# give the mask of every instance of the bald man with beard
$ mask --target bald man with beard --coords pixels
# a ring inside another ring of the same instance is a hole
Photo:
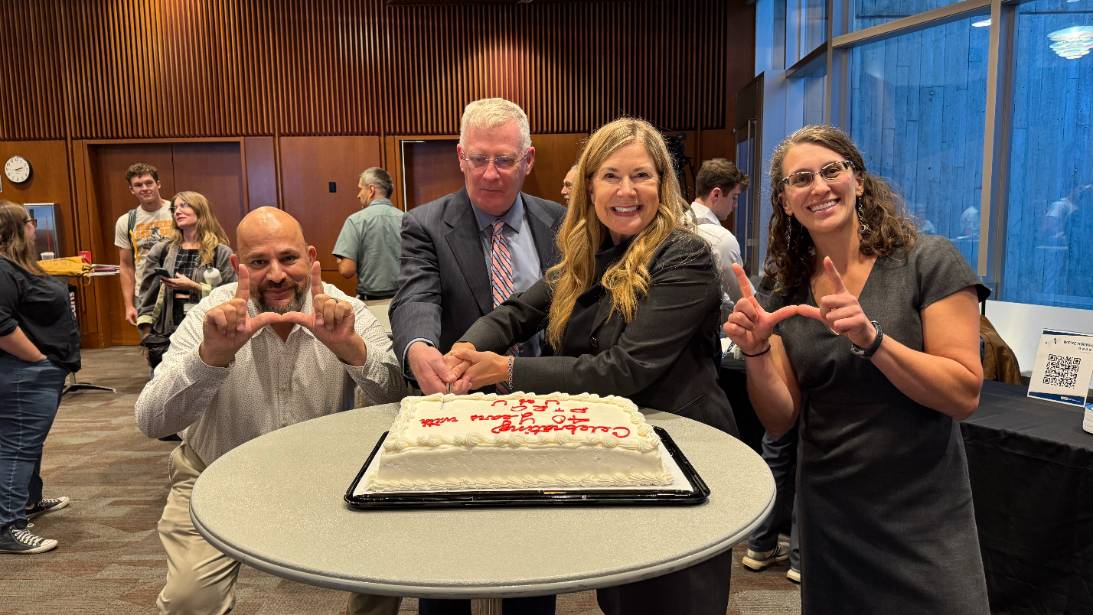
[[[188,516],[193,484],[208,464],[242,443],[283,426],[354,407],[355,390],[362,392],[367,405],[398,401],[405,393],[405,384],[386,332],[362,302],[321,281],[316,248],[306,244],[299,222],[283,211],[263,206],[244,217],[237,229],[238,252],[231,258],[239,282],[218,287],[190,311],[171,339],[171,347],[138,399],[135,410],[139,428],[151,438],[181,432],[183,442],[171,453],[169,467],[170,491],[157,529],[168,558],[167,581],[156,602],[160,613],[226,613],[234,607],[234,587],[240,564],[215,549],[196,532]],[[398,598],[352,595],[348,613],[394,614],[398,608]]]

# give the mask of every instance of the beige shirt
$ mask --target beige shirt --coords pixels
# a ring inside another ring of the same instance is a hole
[[[324,284],[324,292],[354,306],[355,329],[367,346],[367,361],[360,368],[344,364],[306,328],[296,325],[284,342],[270,326],[260,330],[236,353],[235,360],[226,368],[210,366],[202,361],[197,351],[202,341],[205,314],[214,307],[233,298],[237,283],[220,286],[191,310],[171,338],[171,347],[137,400],[135,411],[138,425],[144,434],[155,438],[183,431],[183,438],[206,464],[246,441],[285,426],[354,407],[354,389],[358,386],[367,405],[399,401],[406,393],[405,383],[386,332],[360,300],[348,296],[330,284]],[[311,313],[311,297],[308,293],[303,311]],[[247,310],[253,317],[258,312],[252,301]]]
[[[151,214],[140,207],[135,208],[136,213],[135,224],[130,234],[128,227],[128,212],[121,215],[115,222],[115,246],[120,249],[134,251],[134,294],[139,308],[139,292],[144,279],[147,275],[146,254],[153,246],[170,236],[173,231],[173,221],[169,206],[165,204]]]

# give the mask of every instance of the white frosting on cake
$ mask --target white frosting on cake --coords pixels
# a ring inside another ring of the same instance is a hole
[[[374,492],[483,489],[535,489],[557,487],[604,488],[626,486],[658,486],[672,482],[661,455],[659,438],[632,402],[617,396],[515,393],[503,396],[493,394],[441,395],[405,398],[378,457],[378,465],[365,487]]]

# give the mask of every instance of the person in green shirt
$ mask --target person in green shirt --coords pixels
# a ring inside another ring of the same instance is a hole
[[[401,223],[404,212],[393,205],[390,199],[393,189],[393,184],[390,176],[383,168],[373,167],[364,171],[360,177],[358,198],[363,208],[347,218],[335,244],[333,254],[338,260],[339,271],[344,278],[357,277],[357,294],[363,300],[386,299],[393,297],[398,287],[398,277]]]

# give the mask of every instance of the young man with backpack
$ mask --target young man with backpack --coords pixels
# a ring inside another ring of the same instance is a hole
[[[149,272],[145,271],[145,255],[150,248],[166,237],[172,226],[170,203],[161,197],[158,168],[146,163],[136,163],[127,168],[126,179],[130,191],[137,200],[138,206],[121,215],[115,223],[115,245],[119,251],[120,274],[126,320],[135,327],[137,322],[136,292],[144,278]]]

